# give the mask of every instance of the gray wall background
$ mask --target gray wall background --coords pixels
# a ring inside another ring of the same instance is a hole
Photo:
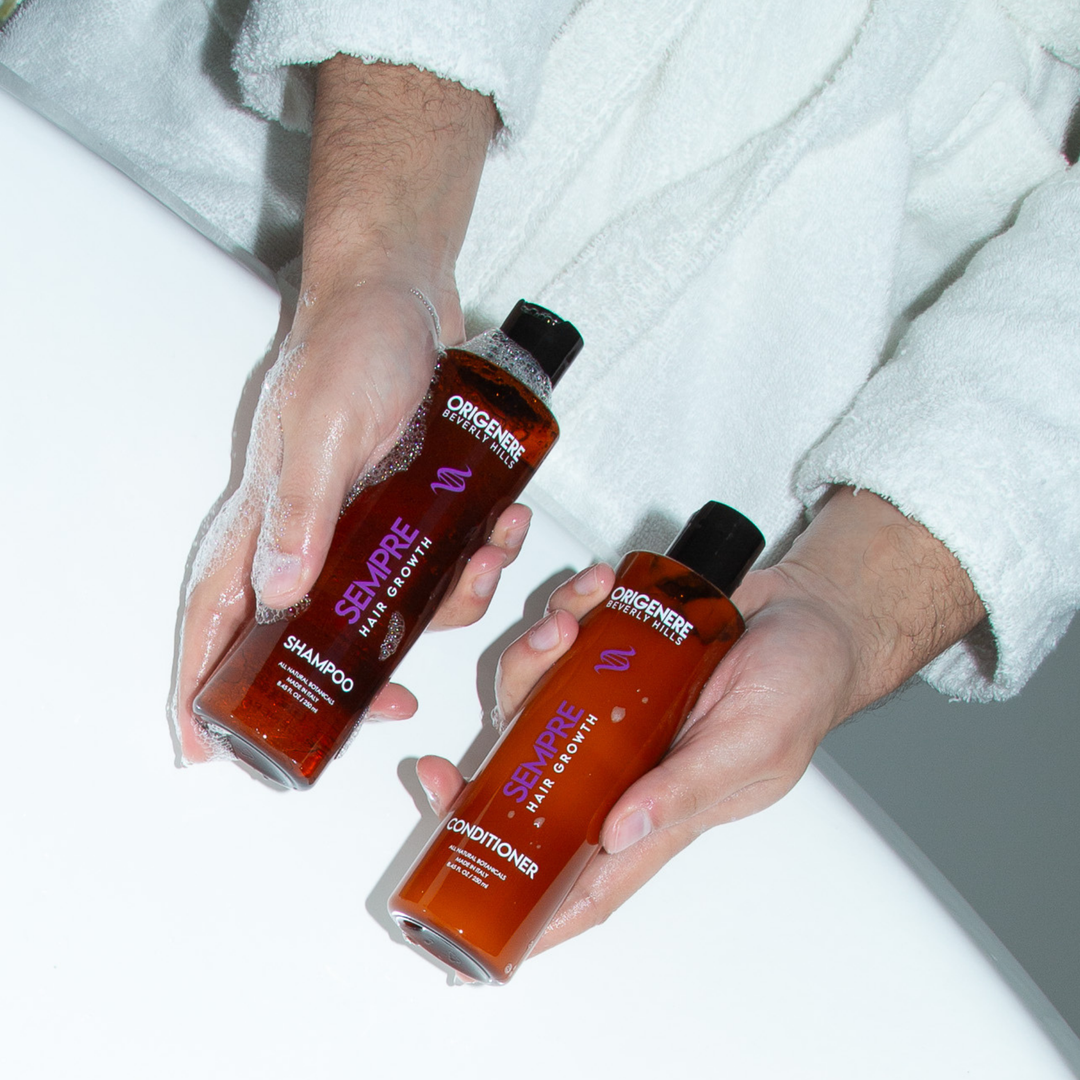
[[[1080,1033],[1080,706],[1080,628],[1076,624],[1018,697],[1009,702],[980,705],[952,703],[920,682],[885,704],[860,715],[828,736],[823,747],[937,866],[1031,976],[1075,1032]]]

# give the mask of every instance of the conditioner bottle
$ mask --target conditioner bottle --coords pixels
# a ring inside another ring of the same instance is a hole
[[[391,899],[388,908],[407,938],[469,978],[494,983],[507,982],[536,942],[599,846],[601,828],[610,809],[629,787],[662,759],[711,673],[745,628],[742,618],[728,597],[765,545],[759,530],[747,519],[729,507],[712,501],[695,514],[665,555],[635,551],[621,561],[609,599],[584,617],[575,643],[533,688],[515,719],[456,802]]]
[[[549,405],[551,388],[582,347],[575,327],[540,307],[521,300],[499,330],[490,331],[442,355],[429,391],[400,442],[366,479],[341,515],[324,568],[310,594],[298,608],[249,622],[195,700],[194,710],[210,730],[226,739],[237,757],[282,786],[310,787],[342,746],[458,577],[466,561],[487,539],[498,515],[514,501],[559,436]]]

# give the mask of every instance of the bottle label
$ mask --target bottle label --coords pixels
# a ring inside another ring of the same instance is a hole
[[[477,405],[460,394],[452,394],[447,400],[441,416],[456,424],[473,437],[486,444],[491,451],[509,469],[513,469],[525,452],[525,447],[505,425],[503,421],[488,409]]]
[[[585,709],[576,707],[564,700],[534,740],[531,754],[514,768],[502,789],[502,794],[520,804],[529,801],[526,809],[533,813],[537,812],[540,804],[555,784],[555,775],[562,774],[573,761],[597,719],[593,714],[587,714]]]
[[[299,659],[310,665],[314,669],[329,677],[332,683],[340,688],[344,693],[348,693],[354,688],[354,680],[349,677],[328,658],[324,658],[311,646],[296,636],[289,634],[282,645],[284,649],[297,655]]]
[[[357,627],[357,633],[366,638],[387,608],[384,596],[393,599],[405,584],[432,545],[432,541],[398,516],[366,560],[365,567],[366,573],[348,584],[334,607],[335,614]]]
[[[694,628],[693,624],[680,615],[676,609],[668,607],[659,600],[644,592],[640,592],[625,586],[618,586],[613,591],[604,606],[630,616],[642,622],[649,624],[651,628],[676,644],[682,644]]]
[[[475,852],[462,847],[458,844],[451,844],[450,849],[454,857],[445,864],[451,869],[484,888],[488,887],[489,878],[505,881],[508,869],[512,868],[529,879],[534,879],[539,868],[537,863],[527,855],[517,850],[515,846],[482,826],[453,816],[445,825],[446,833],[458,834],[474,843],[479,850]],[[488,851],[490,856],[500,861],[501,869],[488,861]]]
[[[439,522],[449,502],[464,501],[466,514],[474,504],[486,505],[490,490],[504,485],[506,472],[521,462],[521,469],[530,464],[524,443],[511,431],[511,421],[495,414],[490,405],[482,407],[459,392],[449,393],[440,414],[458,429],[448,438],[424,438],[425,448],[404,475],[427,490],[423,493],[414,487],[408,498],[396,503],[393,513],[402,509],[409,519],[399,514],[379,531],[383,532],[361,565],[364,571],[340,586],[333,600],[333,613],[358,635],[377,647],[380,662],[395,654],[407,628],[400,609],[410,594],[430,596],[431,577],[426,564],[446,562],[447,552],[434,533],[424,533],[431,519]],[[437,446],[439,457],[431,453]]]

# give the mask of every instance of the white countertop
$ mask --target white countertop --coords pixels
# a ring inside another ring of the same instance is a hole
[[[531,961],[506,989],[449,986],[445,972],[400,942],[383,911],[387,895],[435,823],[412,776],[412,760],[431,751],[474,766],[491,737],[479,721],[498,649],[536,613],[555,573],[587,563],[589,553],[542,517],[484,621],[469,630],[423,639],[399,672],[422,701],[412,722],[368,726],[311,793],[274,792],[228,764],[178,770],[165,717],[185,564],[201,521],[236,469],[233,420],[245,427],[253,399],[247,373],[261,362],[278,326],[278,297],[123,177],[8,96],[0,92],[0,165],[5,206],[0,251],[4,489],[2,547],[8,582],[2,626],[7,776],[0,790],[3,890],[0,895],[0,1066],[7,1077],[377,1077],[426,1075],[437,1069],[529,1077],[700,1075],[753,1078],[1037,1080],[1075,1075],[997,969],[898,855],[819,772],[812,770],[778,807],[706,835],[600,929]]]

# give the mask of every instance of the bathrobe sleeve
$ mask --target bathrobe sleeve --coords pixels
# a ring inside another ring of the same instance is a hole
[[[796,487],[808,507],[832,484],[849,484],[875,491],[924,524],[960,559],[988,611],[988,625],[942,655],[922,673],[937,689],[967,700],[1005,698],[1018,691],[1066,629],[1080,601],[1080,286],[1080,169],[1072,167],[1029,194],[1013,227],[984,246],[958,281],[912,324],[894,358],[870,379],[845,416],[800,465]]]
[[[542,68],[551,43],[574,6],[574,0],[252,0],[233,59],[246,104],[294,130],[310,130],[312,99],[311,66],[340,52],[370,60],[415,65],[492,97],[509,137],[528,123],[539,88]]]

